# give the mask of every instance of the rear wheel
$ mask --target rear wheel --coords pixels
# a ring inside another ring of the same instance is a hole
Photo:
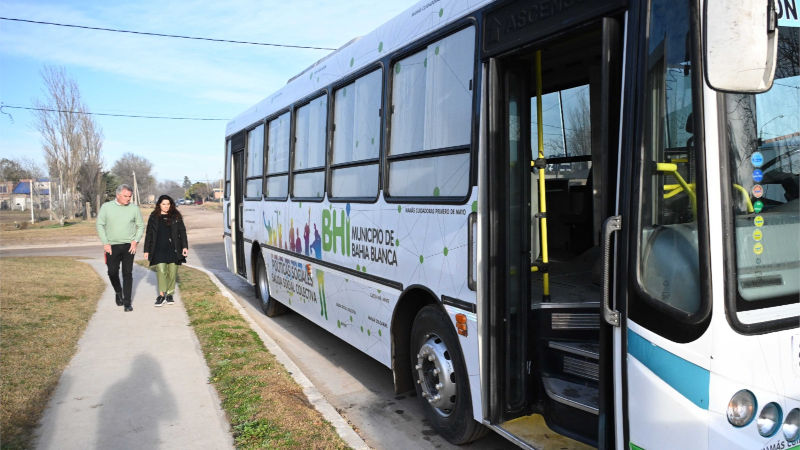
[[[285,310],[285,306],[270,296],[268,277],[264,260],[261,254],[254,255],[257,259],[256,264],[256,280],[255,289],[257,297],[261,300],[261,307],[264,313],[269,317],[273,317],[282,314]]]
[[[457,336],[448,317],[435,305],[428,305],[420,310],[414,321],[411,332],[411,364],[417,395],[422,399],[426,415],[435,430],[453,444],[462,444],[470,442],[483,436],[487,431],[482,425],[473,420],[471,399],[466,370]]]

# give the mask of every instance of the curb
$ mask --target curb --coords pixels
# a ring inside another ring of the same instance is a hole
[[[308,400],[334,427],[337,433],[345,442],[352,449],[366,450],[370,448],[349,424],[323,396],[299,368],[267,333],[259,327],[229,291],[214,274],[207,269],[187,264],[183,265],[204,272],[220,290],[221,294],[226,297],[250,327],[262,340],[265,346],[288,371],[290,375],[303,389],[304,393]]]

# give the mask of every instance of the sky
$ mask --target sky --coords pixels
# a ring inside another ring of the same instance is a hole
[[[34,126],[34,112],[7,106],[30,107],[46,99],[41,72],[46,65],[61,67],[77,83],[84,104],[93,113],[225,119],[212,121],[151,119],[93,116],[103,133],[103,160],[106,171],[125,153],[132,153],[150,160],[156,181],[174,180],[181,183],[186,175],[192,182],[219,180],[224,167],[224,142],[226,122],[281,87],[291,78],[331,52],[326,50],[283,48],[147,36],[0,20],[0,104],[7,105],[0,110],[0,158],[31,159],[44,170],[45,166],[40,136]],[[105,28],[244,41],[337,48],[358,36],[364,35],[418,2],[411,0],[376,1],[372,0],[213,1],[205,0],[182,0],[175,2],[147,0],[104,2],[74,0],[62,1],[0,1],[0,17]]]

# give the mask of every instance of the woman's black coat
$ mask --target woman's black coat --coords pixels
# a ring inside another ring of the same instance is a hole
[[[170,241],[172,249],[176,253],[178,265],[186,262],[186,258],[182,254],[182,249],[188,248],[188,240],[185,227],[180,217],[170,226],[171,234]],[[144,252],[148,253],[148,259],[151,264],[156,255],[156,251],[155,247],[157,242],[158,222],[160,219],[160,215],[156,215],[150,214],[146,229],[146,235],[144,245]],[[179,242],[179,246],[174,244]]]

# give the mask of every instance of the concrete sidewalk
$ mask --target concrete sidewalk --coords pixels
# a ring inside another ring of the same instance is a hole
[[[123,449],[166,448],[219,449],[234,448],[228,423],[213,386],[208,383],[209,371],[179,295],[175,296],[175,305],[153,307],[156,294],[156,274],[134,263],[133,312],[126,312],[114,303],[114,292],[108,281],[105,265],[99,260],[88,261],[106,283],[107,287],[100,300],[97,310],[80,340],[77,352],[63,373],[45,411],[36,434],[37,449],[72,449],[105,448]]]

